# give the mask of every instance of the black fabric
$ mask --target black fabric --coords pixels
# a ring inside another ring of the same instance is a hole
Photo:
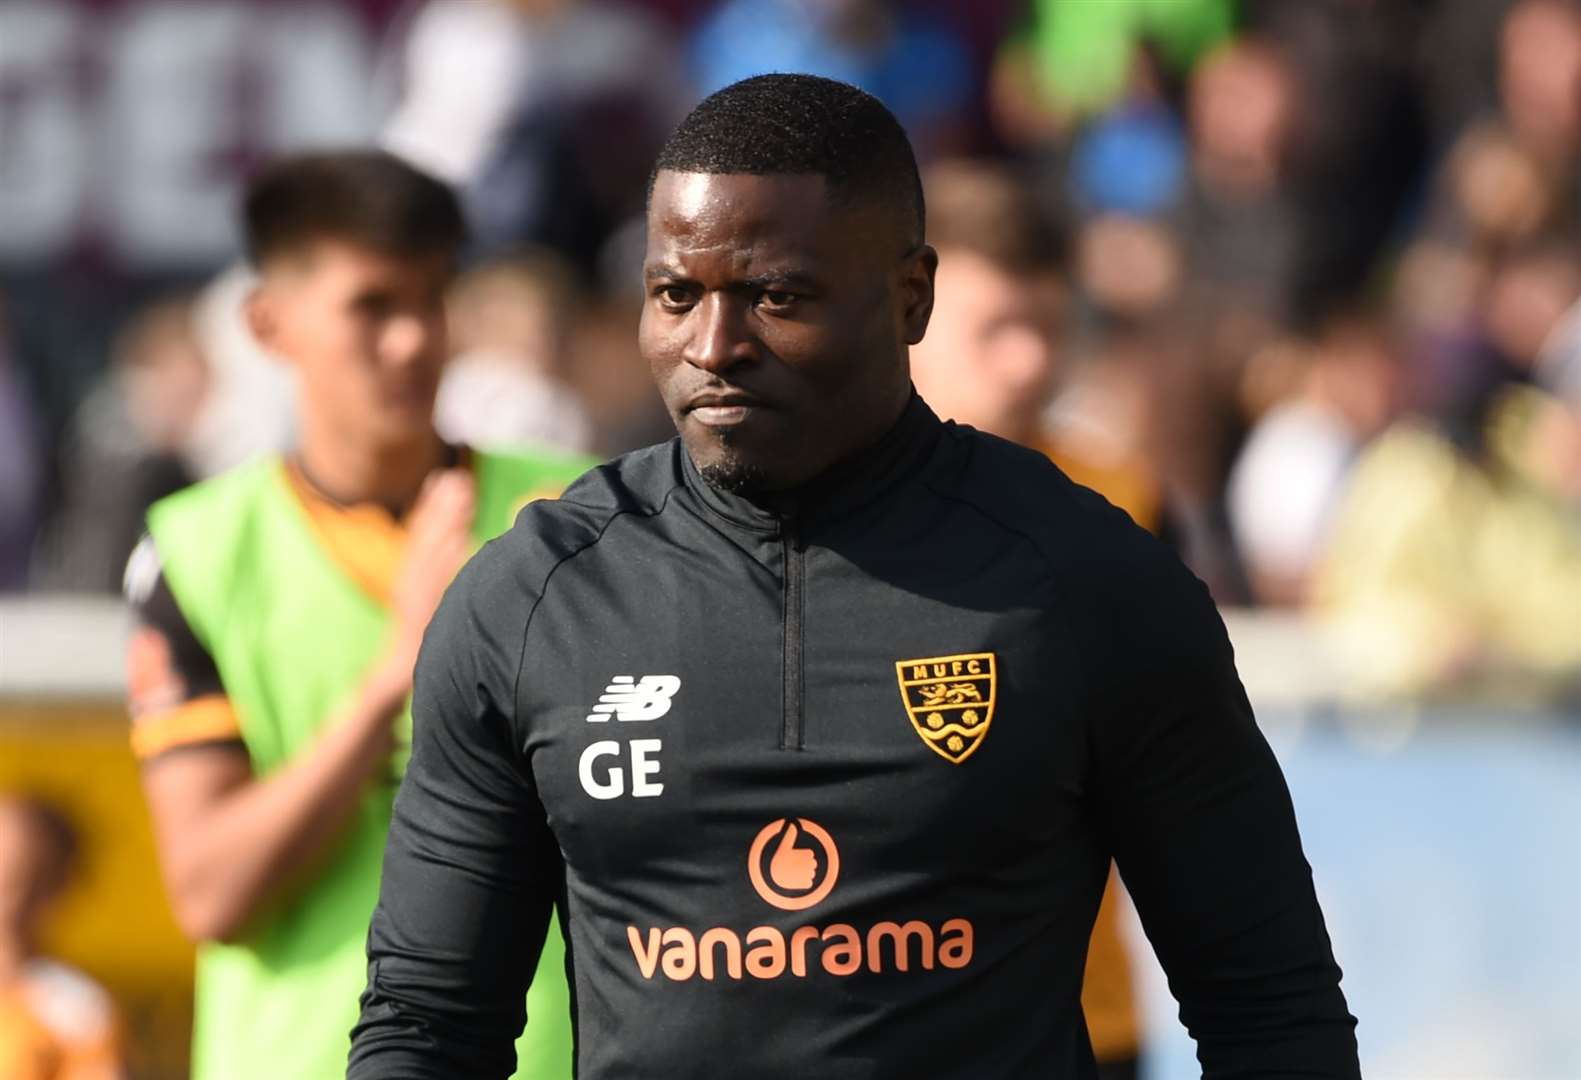
[[[506,1076],[550,905],[559,903],[572,958],[580,1077],[1094,1078],[1097,1074],[1079,1005],[1084,955],[1112,854],[1197,1039],[1205,1077],[1357,1077],[1356,1041],[1284,782],[1240,688],[1226,635],[1205,590],[1160,544],[1037,454],[937,419],[916,400],[890,437],[834,476],[767,507],[704,485],[676,441],[591,471],[558,501],[534,503],[463,571],[431,625],[418,666],[413,759],[397,804],[370,942],[370,981],[352,1048],[351,1078]],[[973,708],[973,751],[957,762],[925,741],[927,711],[913,724],[900,681],[917,660],[992,653],[993,680],[944,681]],[[785,649],[784,533],[793,530],[804,561],[799,651]],[[680,679],[667,707],[596,706],[611,693],[665,675]],[[787,656],[802,662],[800,742],[783,740]]]
[[[146,666],[131,675],[128,687],[128,705],[133,725],[153,721],[197,699],[226,693],[215,661],[194,632],[171,591],[150,538],[144,536],[132,558],[134,566],[146,551],[155,562],[150,578],[139,582],[135,591],[128,588],[128,600],[134,619],[135,636],[155,635],[160,644],[155,648],[133,646],[133,663]],[[144,763],[193,750],[218,750],[245,755],[245,741],[238,735],[203,736],[173,743],[142,757]]]
[[[132,601],[133,616],[138,626],[153,628],[161,634],[169,651],[171,669],[179,678],[185,689],[182,702],[225,692],[217,666],[211,655],[198,639],[180,608],[161,569],[146,597]]]

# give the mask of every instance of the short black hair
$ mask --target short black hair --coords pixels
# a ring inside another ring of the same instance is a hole
[[[661,149],[649,181],[649,196],[659,171],[713,174],[815,174],[825,177],[832,198],[848,202],[869,201],[902,210],[911,231],[910,242],[920,245],[925,233],[925,209],[922,185],[913,149],[899,121],[878,99],[849,84],[806,74],[768,74],[741,80],[707,97],[680,123]]]
[[[249,184],[242,209],[247,254],[255,268],[278,255],[292,253],[322,239],[340,239],[391,257],[458,256],[467,236],[459,199],[448,185],[389,153],[372,148],[304,153],[282,158],[265,167]]]

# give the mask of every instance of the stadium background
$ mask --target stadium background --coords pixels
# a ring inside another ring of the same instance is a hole
[[[380,139],[461,185],[480,235],[457,301],[458,348],[479,378],[457,381],[450,407],[460,418],[489,412],[492,431],[614,454],[667,433],[634,349],[634,221],[647,162],[667,126],[705,91],[759,69],[817,70],[868,85],[901,114],[927,164],[985,155],[1016,169],[1059,228],[1068,284],[1056,335],[1050,431],[1101,450],[1156,489],[1180,550],[1228,612],[1243,674],[1289,777],[1359,1031],[1369,1077],[1581,1077],[1581,376],[1570,312],[1581,292],[1581,14],[1562,0],[1091,0],[894,3],[877,0],[677,0],[625,6],[591,0],[213,0],[0,0],[0,790],[40,793],[67,809],[86,838],[84,871],[52,926],[53,951],[108,985],[129,1020],[134,1077],[183,1075],[191,957],[164,909],[120,704],[124,617],[114,592],[142,510],[157,495],[289,439],[289,382],[239,332],[234,199],[250,167],[288,148]],[[1194,1062],[1157,971],[1147,973],[1150,1077],[1193,1076]]]

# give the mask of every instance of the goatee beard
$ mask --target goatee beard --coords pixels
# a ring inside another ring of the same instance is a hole
[[[699,468],[699,473],[706,482],[717,489],[737,495],[750,496],[763,493],[767,479],[761,467],[744,461],[732,454],[727,454],[724,458]]]

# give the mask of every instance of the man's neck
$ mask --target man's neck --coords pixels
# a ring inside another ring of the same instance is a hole
[[[325,495],[342,504],[377,503],[397,513],[405,512],[414,503],[426,476],[445,463],[448,448],[433,430],[405,443],[374,445],[360,444],[331,432],[315,432],[305,424],[297,457],[301,468],[311,483]]]

